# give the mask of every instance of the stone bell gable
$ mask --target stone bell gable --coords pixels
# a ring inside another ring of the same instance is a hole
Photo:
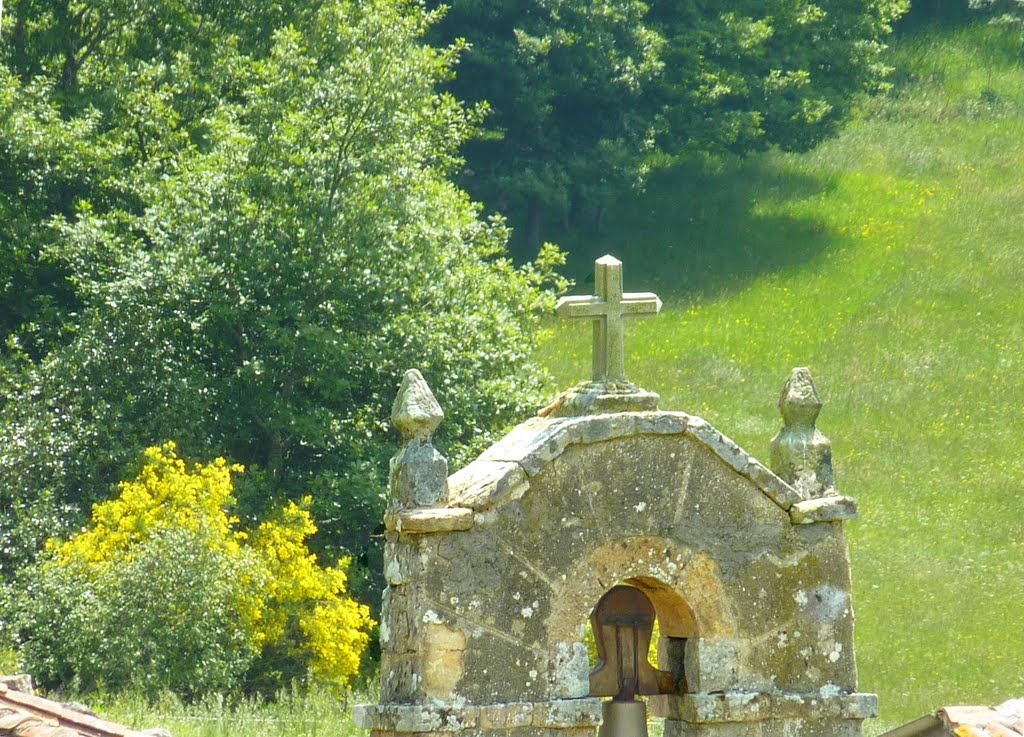
[[[665,720],[665,735],[859,737],[862,719],[876,714],[876,697],[857,692],[849,563],[842,521],[855,515],[855,504],[835,491],[828,440],[813,425],[821,406],[808,371],[798,368],[789,379],[780,402],[785,425],[772,446],[776,475],[699,417],[657,409],[657,396],[621,381],[583,384],[522,424],[449,479],[439,479],[437,454],[423,425],[412,429],[407,418],[426,406],[423,416],[439,417],[419,372],[408,372],[394,414],[404,420],[406,444],[392,464],[392,503],[387,516],[380,704],[356,708],[357,722],[377,736],[450,732],[515,737],[592,735],[602,716],[601,699],[592,696],[585,629],[598,601],[621,583],[641,590],[654,606],[660,633],[657,669],[670,674],[671,692],[650,697],[651,713]]]

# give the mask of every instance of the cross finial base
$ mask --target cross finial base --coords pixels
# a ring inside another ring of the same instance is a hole
[[[647,391],[629,382],[584,382],[564,392],[553,402],[537,414],[548,417],[572,417],[599,414],[627,412],[650,412],[657,411],[660,398],[658,394]]]

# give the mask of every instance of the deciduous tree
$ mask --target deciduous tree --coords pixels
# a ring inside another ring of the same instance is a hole
[[[239,513],[252,522],[281,501],[311,495],[320,551],[365,556],[381,513],[388,457],[395,447],[386,418],[403,369],[417,365],[427,376],[448,413],[438,439],[456,463],[533,404],[544,377],[530,358],[539,313],[551,305],[557,252],[547,248],[535,263],[516,269],[504,255],[507,231],[500,220],[482,220],[469,198],[448,180],[473,117],[435,86],[450,76],[455,50],[430,48],[422,39],[433,18],[412,0],[351,0],[274,4],[178,2],[112,5],[22,0],[8,7],[4,30],[0,127],[5,207],[17,225],[2,232],[3,248],[19,254],[5,276],[8,293],[28,295],[6,318],[0,417],[0,572],[30,558],[42,538],[109,495],[144,448],[173,438],[188,457],[224,456],[248,467],[239,487]]]

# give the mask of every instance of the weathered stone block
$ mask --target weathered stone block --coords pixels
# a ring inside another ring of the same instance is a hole
[[[422,375],[417,369],[409,369],[405,374],[392,408],[391,419],[393,424],[406,439],[428,440],[440,423],[445,415]]]
[[[465,632],[458,628],[435,622],[426,622],[418,638],[407,642],[414,650],[382,650],[381,671],[381,703],[416,703],[449,700],[455,697],[456,689],[464,673],[466,638]]]
[[[600,725],[602,716],[602,700],[595,698],[584,698],[586,699],[556,700],[540,704],[535,711],[534,726],[552,728],[558,730],[585,727],[595,727]]]
[[[831,442],[816,427],[815,422],[823,405],[808,368],[794,368],[784,387],[778,405],[785,425],[771,441],[771,469],[806,499],[833,493],[835,483],[831,452]]]
[[[391,461],[390,474],[390,486],[393,503],[400,507],[424,507],[446,503],[448,498],[448,461],[430,444],[429,440],[422,441],[414,439],[407,443]]]
[[[553,698],[564,699],[572,699],[586,697],[589,692],[589,673],[590,667],[588,650],[583,642],[557,642],[554,646],[554,657],[552,658],[549,676],[549,692]]]
[[[657,642],[658,661],[657,665],[659,669],[670,672],[677,686],[677,691],[681,693],[691,690],[687,682],[685,669],[686,661],[686,652],[689,647],[691,638],[674,637],[662,635]]]
[[[415,508],[385,515],[385,525],[387,529],[406,535],[461,531],[469,530],[473,525],[473,510],[461,507],[451,508]]]
[[[519,425],[497,443],[485,451],[477,460],[504,462],[518,462],[529,475],[533,475],[545,465],[559,456],[568,445],[579,440],[579,433],[574,431],[578,423],[575,418],[559,419],[534,418]]]
[[[604,414],[588,417],[579,423],[581,442],[586,443],[594,443],[634,434],[636,429],[636,419],[634,415],[626,413],[618,414]]]
[[[759,462],[751,457],[742,475],[744,475],[758,485],[764,493],[784,510],[788,510],[792,505],[804,499],[798,491],[790,486]]]
[[[401,734],[406,737],[410,734],[440,732],[458,732],[477,727],[477,709],[473,707],[442,706],[431,704],[383,704],[376,705],[360,705],[353,708],[353,719],[357,727],[372,729],[376,732],[388,732]]]
[[[680,434],[685,432],[691,419],[690,415],[680,412],[645,412],[636,414],[636,433],[660,435],[664,434]]]
[[[657,410],[660,397],[655,393],[643,390],[631,383],[600,383],[588,382],[569,389],[542,411],[543,415],[555,418],[560,417],[574,417],[598,414],[652,412]]]
[[[836,719],[781,719],[756,722],[692,723],[679,720],[665,720],[664,737],[860,737],[861,731],[860,721]]]
[[[470,703],[481,704],[508,702],[532,702],[543,701],[548,698],[548,666],[546,653],[538,649],[524,647],[522,643],[507,637],[498,631],[489,628],[474,631],[467,643],[465,672],[474,674],[472,678],[464,677],[458,688],[458,694]]]
[[[815,429],[791,428],[784,428],[772,441],[771,465],[774,472],[799,491],[806,498],[820,496],[832,490],[835,484],[831,453],[831,441]]]
[[[415,653],[399,653],[384,651],[381,657],[380,684],[380,699],[382,704],[409,704],[416,703],[422,700],[422,693],[420,689],[422,678],[419,655]]]
[[[740,474],[744,473],[750,458],[737,444],[702,419],[694,417],[689,422],[686,433],[712,450],[721,460]]]
[[[718,693],[690,693],[677,696],[656,696],[651,699],[652,707],[656,707],[659,715],[671,720],[680,720],[695,724],[711,724],[741,722],[760,722],[779,720],[863,719],[877,715],[877,697],[872,694],[825,692],[797,693],[777,692],[726,691]]]
[[[528,487],[527,475],[518,462],[502,462],[477,460],[465,467],[448,479],[452,506],[468,507],[478,511],[487,509],[502,501],[511,501],[521,497]]]
[[[687,643],[684,661],[684,671],[689,689],[693,692],[729,691],[739,687],[741,645],[736,640],[723,638],[714,640],[703,638],[695,638]]]
[[[412,583],[420,579],[424,573],[432,564],[432,558],[436,553],[437,545],[433,538],[417,535],[401,535],[394,529],[385,531],[384,572],[387,583],[393,587]]]
[[[850,497],[840,496],[829,496],[802,501],[793,505],[789,511],[791,519],[794,524],[811,524],[817,522],[830,522],[857,519],[858,514],[856,501]]]

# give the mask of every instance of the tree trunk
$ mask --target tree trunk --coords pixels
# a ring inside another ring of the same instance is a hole
[[[69,93],[73,93],[77,92],[78,86],[78,63],[71,51],[65,51],[65,59],[62,71],[60,86],[62,90]]]

